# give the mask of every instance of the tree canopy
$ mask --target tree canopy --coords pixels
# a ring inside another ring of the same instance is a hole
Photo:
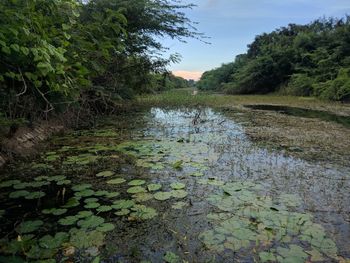
[[[204,73],[197,85],[201,90],[218,90],[233,94],[263,94],[273,92],[289,95],[306,96],[314,96],[331,100],[350,100],[350,16],[339,19],[331,18],[327,19],[323,18],[306,25],[290,24],[286,27],[282,27],[270,33],[266,33],[256,36],[255,40],[249,45],[247,53],[237,56],[234,62]]]

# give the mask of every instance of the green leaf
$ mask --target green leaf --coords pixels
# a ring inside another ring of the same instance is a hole
[[[186,185],[182,183],[178,182],[174,182],[173,184],[172,182],[170,186],[172,186],[170,187],[176,190],[182,189],[186,187]]]
[[[172,252],[168,252],[170,251],[166,252],[166,253],[163,258],[164,261],[170,263],[177,263],[181,262],[180,259],[181,258]]]
[[[40,228],[43,224],[43,221],[39,220],[36,220],[32,221],[25,221],[20,224],[16,229],[18,233],[23,234],[30,233],[35,231]]]

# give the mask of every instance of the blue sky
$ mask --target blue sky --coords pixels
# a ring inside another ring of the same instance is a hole
[[[165,46],[170,48],[169,53],[179,53],[182,57],[182,61],[178,64],[172,65],[168,68],[179,75],[197,76],[202,72],[220,66],[221,64],[233,61],[236,55],[246,52],[247,44],[253,41],[255,36],[264,32],[270,32],[281,26],[285,26],[291,23],[305,24],[323,16],[329,17],[330,16],[340,17],[350,13],[350,0],[191,0],[184,0],[183,3],[192,3],[198,5],[194,9],[185,11],[187,15],[190,19],[199,23],[197,27],[199,31],[205,33],[210,39],[211,45],[205,44],[197,40],[189,39],[186,44],[167,39],[163,40]]]

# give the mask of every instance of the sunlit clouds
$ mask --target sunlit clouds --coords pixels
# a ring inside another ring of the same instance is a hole
[[[188,80],[191,79],[195,80],[195,81],[199,80],[203,73],[204,72],[196,71],[173,71],[172,73],[176,76],[178,76]]]

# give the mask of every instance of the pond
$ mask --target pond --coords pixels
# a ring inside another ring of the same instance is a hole
[[[350,128],[350,117],[348,116],[343,116],[334,114],[324,111],[320,111],[308,109],[293,107],[284,106],[276,105],[245,105],[246,108],[249,108],[254,110],[275,111],[280,113],[299,117],[310,118],[317,118],[326,121],[335,122],[340,124],[344,126],[345,127]]]
[[[277,151],[268,150],[248,139],[242,125],[232,117],[228,118],[224,113],[209,108],[173,109],[153,108],[147,111],[104,120],[96,129],[75,131],[69,134],[52,138],[39,158],[29,162],[11,163],[2,173],[0,200],[0,232],[3,237],[0,241],[0,262],[50,262],[62,262],[67,259],[76,262],[299,262],[336,262],[350,258],[350,168],[328,163],[309,162],[286,156]]]

